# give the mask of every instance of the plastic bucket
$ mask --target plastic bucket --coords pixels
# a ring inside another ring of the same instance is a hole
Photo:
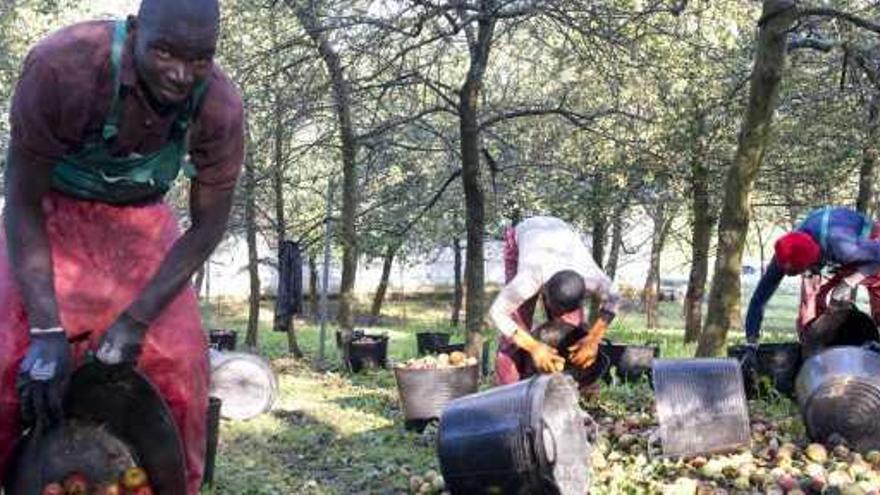
[[[751,439],[748,412],[740,363],[734,359],[699,358],[674,360],[666,359],[656,359],[653,366],[653,378],[660,437],[664,454],[670,456],[685,456],[729,451],[749,445]]]
[[[447,345],[450,337],[449,333],[431,332],[416,333],[417,349],[417,354],[421,356],[422,355],[436,353],[439,347]]]
[[[359,372],[365,369],[381,369],[386,367],[387,363],[387,351],[388,337],[384,335],[363,335],[363,336],[349,343],[349,361],[350,367],[353,372]]]
[[[211,384],[210,395],[222,400],[221,414],[223,418],[238,420],[247,420],[269,411],[276,400],[278,391],[277,378],[268,363],[262,358],[252,354],[233,352],[219,352],[211,350],[210,354],[211,372]]]
[[[464,343],[458,343],[454,344],[449,344],[441,345],[437,346],[436,351],[438,353],[447,353],[447,354],[458,351],[459,352],[465,352],[465,348],[466,344]]]
[[[660,357],[660,348],[656,345],[617,344],[605,341],[600,348],[610,358],[610,367],[616,369],[617,375],[623,382],[638,381],[646,376],[650,378],[654,359]],[[606,380],[610,380],[610,374],[605,374]]]
[[[477,392],[479,384],[479,366],[475,364],[470,366],[428,369],[409,369],[395,366],[394,371],[404,416],[407,421],[439,418],[444,407],[451,401],[460,397]]]
[[[781,393],[790,397],[794,396],[795,381],[802,362],[800,344],[792,342],[793,343],[775,343],[759,344],[756,354],[758,375],[769,378],[774,388]],[[727,356],[740,360],[746,352],[746,347],[741,345],[728,347]],[[749,376],[744,373],[743,377],[747,396],[751,398],[756,395],[757,389]]]
[[[440,422],[437,447],[441,468],[448,489],[454,494],[540,494],[582,495],[589,490],[589,463],[591,450],[585,425],[586,413],[579,408],[577,387],[570,377],[560,374],[539,376],[454,400],[444,409]]]
[[[880,432],[875,425],[880,414],[880,355],[872,351],[850,346],[842,346],[825,350],[804,361],[796,381],[796,394],[808,435],[814,441],[826,443],[835,434],[841,436],[851,448],[864,452],[880,448]]]
[[[221,351],[235,351],[237,344],[237,332],[233,330],[223,329],[211,329],[209,332],[209,341],[212,348]]]
[[[214,470],[216,463],[216,455],[219,437],[219,423],[222,400],[216,397],[209,397],[209,401],[206,426],[207,428],[207,441],[205,459],[205,464],[202,485],[207,486],[213,485],[214,475]]]

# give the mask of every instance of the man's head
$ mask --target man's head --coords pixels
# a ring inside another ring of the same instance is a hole
[[[586,295],[586,290],[583,278],[580,274],[572,270],[564,270],[556,273],[543,285],[543,293],[544,303],[551,314],[558,315],[579,309],[583,306]]]
[[[135,36],[135,65],[140,79],[155,100],[162,105],[176,105],[188,99],[195,86],[210,74],[219,31],[219,9],[218,0],[142,0],[137,17],[129,21]]]
[[[787,275],[796,275],[802,273],[819,262],[821,254],[820,247],[810,235],[803,232],[794,231],[784,235],[777,240],[774,247],[776,260],[783,272]]]

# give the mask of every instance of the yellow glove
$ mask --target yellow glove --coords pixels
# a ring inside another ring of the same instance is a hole
[[[575,365],[585,369],[591,366],[595,361],[598,355],[599,347],[608,325],[603,319],[598,319],[586,336],[582,338],[568,349],[570,353],[570,361]]]
[[[517,330],[512,337],[513,342],[520,348],[529,353],[537,369],[544,373],[562,372],[565,364],[565,359],[558,355],[557,350],[543,343],[536,340],[528,333],[521,330]]]

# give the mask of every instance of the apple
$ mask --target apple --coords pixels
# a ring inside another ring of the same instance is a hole
[[[153,491],[149,485],[143,485],[139,487],[132,491],[132,495],[154,495]]]
[[[146,472],[142,468],[136,467],[133,467],[126,469],[121,478],[122,486],[128,490],[133,491],[142,486],[147,485],[148,479]]]
[[[54,482],[45,486],[42,491],[42,495],[66,495],[63,487],[60,483]]]
[[[123,495],[123,490],[120,484],[116,482],[108,482],[110,483],[105,483],[99,486],[94,495]]]
[[[65,478],[63,485],[66,495],[88,495],[88,479],[81,473],[77,472],[73,472]]]

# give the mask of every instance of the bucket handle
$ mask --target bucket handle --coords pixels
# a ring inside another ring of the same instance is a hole
[[[537,479],[533,478],[534,481],[540,484],[533,489],[538,489],[539,486],[545,486],[554,484],[555,482],[548,469],[544,469],[545,463],[546,462],[547,467],[552,467],[556,461],[557,446],[555,437],[551,429],[549,429],[546,420],[542,418],[541,423],[542,431],[539,439],[539,433],[534,429],[530,427],[525,427],[525,432],[527,440],[530,444],[530,449],[534,460],[538,466]],[[543,430],[548,431],[553,447],[553,459],[541,455],[542,453],[546,454],[547,450],[543,444]]]
[[[551,465],[555,465],[558,451],[557,449],[558,447],[556,439],[552,429],[550,429],[546,419],[542,418],[541,422],[542,428],[541,438],[543,439],[549,437],[552,447],[552,460],[548,454],[547,456],[547,462]],[[545,445],[544,451],[545,455],[549,453]],[[547,435],[543,434],[547,431]]]

